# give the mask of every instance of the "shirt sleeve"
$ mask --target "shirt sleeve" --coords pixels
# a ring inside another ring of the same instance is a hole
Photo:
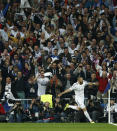
[[[72,91],[76,89],[76,84],[73,84],[72,87],[68,88]]]
[[[90,82],[84,81],[84,86],[87,86],[89,83]]]
[[[2,11],[4,16],[5,16],[8,10],[9,6],[9,5],[8,3],[3,11]]]
[[[49,78],[47,78],[46,81],[47,84],[49,82]]]

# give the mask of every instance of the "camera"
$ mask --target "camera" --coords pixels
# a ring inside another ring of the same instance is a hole
[[[10,104],[15,104],[17,102],[15,100],[9,99],[8,102]]]

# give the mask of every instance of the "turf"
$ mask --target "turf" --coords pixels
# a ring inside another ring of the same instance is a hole
[[[22,124],[18,123],[19,124],[13,123],[1,123],[0,126],[0,131],[117,131],[117,126],[106,124],[99,124],[95,123],[97,124],[84,123],[80,124],[82,123],[61,123],[63,124],[58,123],[54,124],[55,123],[50,124],[52,123],[45,124],[44,122],[44,124],[34,123],[22,123],[24,124],[20,123]]]

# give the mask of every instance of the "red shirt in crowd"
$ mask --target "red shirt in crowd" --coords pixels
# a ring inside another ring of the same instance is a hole
[[[30,37],[26,39],[27,44],[29,42],[31,41],[29,40],[32,40],[34,44],[36,42],[36,38],[35,37],[31,38]]]
[[[0,29],[2,29],[2,24],[0,24]]]
[[[5,113],[5,111],[1,103],[0,106],[0,115],[4,115]]]
[[[110,80],[112,76],[110,74],[109,76],[105,78],[101,77],[100,76],[98,72],[96,72],[96,76],[99,82],[99,86],[98,91],[101,91],[99,92],[103,93],[107,86],[108,82],[108,77]]]

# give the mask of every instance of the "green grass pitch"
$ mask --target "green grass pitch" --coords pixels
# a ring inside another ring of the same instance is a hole
[[[19,124],[13,123],[1,123],[0,126],[0,131],[117,131],[117,126],[106,124],[100,124],[94,123],[96,124],[84,123],[54,123],[56,124],[52,123],[47,123],[49,124],[43,123],[44,124],[36,123],[17,123]]]

